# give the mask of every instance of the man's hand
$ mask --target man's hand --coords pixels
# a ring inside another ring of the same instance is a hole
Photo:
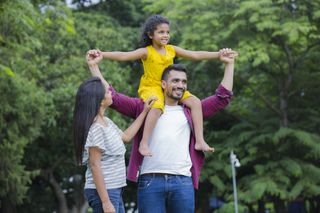
[[[223,57],[235,58],[239,55],[238,54],[237,52],[232,50],[233,49],[228,48],[224,48],[220,50],[219,51],[219,57],[220,61],[222,56]]]
[[[86,60],[88,65],[91,66],[98,65],[98,64],[103,58],[102,54],[100,50],[89,50],[86,55]]]
[[[238,53],[229,48],[224,48],[220,50],[219,49],[219,53],[220,57],[219,58],[222,62],[227,63],[234,63],[234,59],[238,56]]]

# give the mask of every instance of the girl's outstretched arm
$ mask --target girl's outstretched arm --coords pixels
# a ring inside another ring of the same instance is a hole
[[[195,51],[187,50],[177,46],[174,46],[174,47],[177,57],[180,57],[192,60],[201,60],[216,59],[220,57],[220,56],[219,52],[200,51]]]
[[[148,53],[146,48],[140,48],[133,51],[127,52],[114,51],[110,52],[102,52],[103,59],[104,58],[106,58],[111,60],[120,61],[129,61],[141,59],[144,60],[147,58]]]

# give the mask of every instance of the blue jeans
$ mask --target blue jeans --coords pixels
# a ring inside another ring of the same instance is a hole
[[[161,176],[155,175],[140,175],[138,183],[138,207],[139,213],[194,213],[194,189],[191,177],[184,176],[178,175],[165,175]]]
[[[89,206],[93,209],[93,213],[103,213],[102,203],[98,193],[96,189],[84,189],[84,194],[89,204]],[[116,213],[125,213],[124,207],[122,199],[122,188],[118,188],[116,189],[108,189],[107,192],[110,200],[114,207],[116,211]]]

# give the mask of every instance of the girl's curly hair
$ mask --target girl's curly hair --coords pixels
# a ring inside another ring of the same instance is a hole
[[[143,29],[140,41],[140,45],[141,47],[145,47],[151,45],[152,43],[152,39],[150,39],[149,35],[153,35],[154,32],[159,24],[170,24],[169,20],[162,16],[157,14],[152,16],[147,19],[143,27]]]

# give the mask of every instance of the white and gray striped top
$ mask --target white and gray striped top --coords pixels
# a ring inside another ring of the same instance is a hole
[[[106,185],[106,189],[111,189],[118,188],[126,186],[126,177],[125,160],[124,156],[126,150],[123,142],[121,138],[122,132],[111,120],[106,117],[104,117],[108,127],[106,127],[98,123],[93,123],[90,128],[88,134],[84,150],[83,157],[83,164],[87,165],[86,176],[85,188],[96,188],[95,184],[93,180],[92,171],[90,167],[89,160],[89,147],[97,147],[101,150],[102,154],[101,159],[101,167],[103,172],[104,180]]]

